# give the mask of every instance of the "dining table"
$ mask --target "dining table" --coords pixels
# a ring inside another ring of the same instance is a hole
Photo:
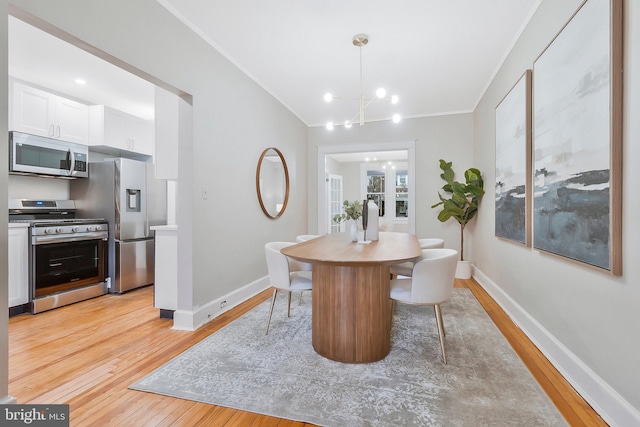
[[[391,349],[392,302],[390,298],[390,265],[413,260],[422,255],[417,236],[408,233],[380,232],[377,241],[351,241],[350,233],[332,233],[284,248],[280,252],[288,257],[312,264],[312,344],[315,351],[326,358],[343,363],[370,363],[384,359]]]

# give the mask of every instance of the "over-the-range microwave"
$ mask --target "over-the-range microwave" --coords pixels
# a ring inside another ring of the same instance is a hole
[[[79,178],[88,177],[88,147],[83,145],[14,131],[9,131],[9,158],[10,162],[9,172],[13,174],[32,174],[54,176],[70,178]]]

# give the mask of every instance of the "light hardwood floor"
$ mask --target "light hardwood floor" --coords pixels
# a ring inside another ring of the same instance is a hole
[[[153,308],[153,287],[147,287],[118,296],[108,295],[36,315],[24,314],[9,319],[9,393],[21,403],[70,403],[72,426],[268,426],[288,427],[312,425],[212,405],[129,390],[128,386],[161,365],[267,299],[272,293],[268,290],[224,314],[194,332],[171,330],[172,321],[159,318],[157,310]],[[479,285],[473,280],[456,280],[456,287],[469,287],[570,425],[607,426],[604,422],[572,388]]]

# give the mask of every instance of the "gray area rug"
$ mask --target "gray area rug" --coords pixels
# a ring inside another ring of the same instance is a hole
[[[270,301],[265,302],[167,363],[129,388],[325,426],[548,426],[567,425],[563,418],[468,289],[455,289],[451,300],[442,306],[446,333],[447,365],[442,364],[433,308],[397,304],[393,322],[391,353],[383,360],[375,363],[354,365],[331,361],[314,352],[311,342],[311,295],[307,292],[299,306],[297,295],[293,299],[291,317],[286,318],[286,298],[284,294],[277,299],[269,335],[264,334]]]

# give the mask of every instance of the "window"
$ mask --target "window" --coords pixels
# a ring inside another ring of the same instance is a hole
[[[408,217],[408,170],[395,170],[395,217]]]
[[[379,208],[379,216],[391,220],[405,220],[408,218],[409,206],[409,182],[408,171],[406,162],[385,162],[384,164],[380,163],[361,163],[361,169],[363,181],[362,185],[363,191],[367,200],[373,200]],[[385,203],[390,200],[392,203]]]
[[[382,217],[385,213],[385,181],[386,175],[384,170],[367,170],[367,190],[365,200],[373,200],[379,208],[379,216]]]

